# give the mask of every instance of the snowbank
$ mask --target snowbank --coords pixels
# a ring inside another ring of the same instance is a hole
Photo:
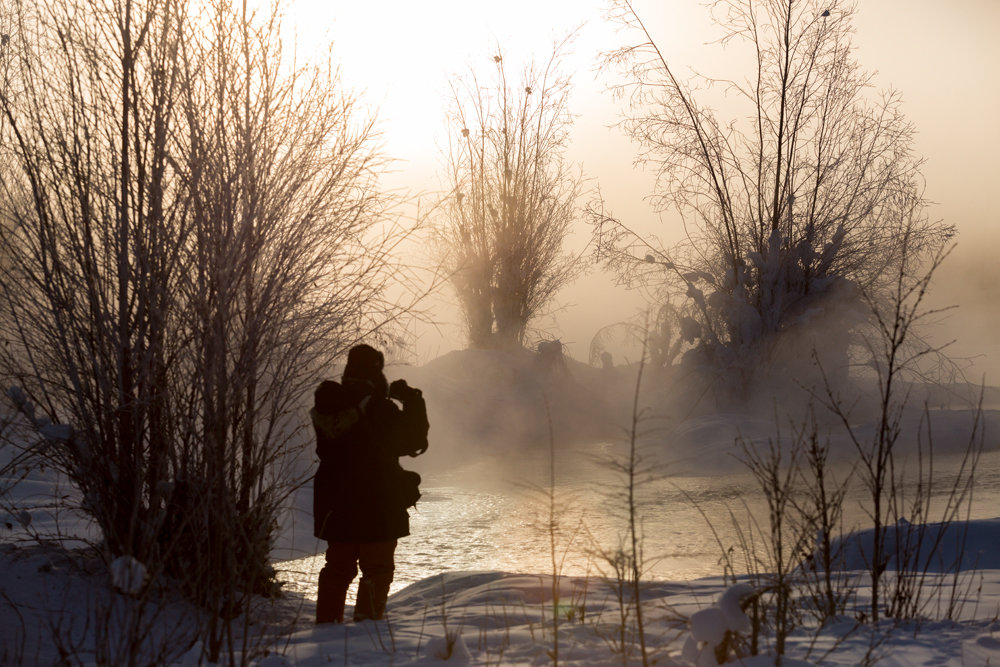
[[[900,569],[899,554],[908,560],[901,567],[922,572],[944,573],[977,570],[1000,570],[1000,517],[970,522],[912,524],[904,520],[884,528],[884,543],[888,553],[887,570],[894,571]],[[874,543],[874,530],[866,529],[848,534],[835,540],[831,546],[832,553],[840,554],[839,564],[841,568],[848,571],[868,569]]]

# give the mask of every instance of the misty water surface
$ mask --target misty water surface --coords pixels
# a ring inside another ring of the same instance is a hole
[[[399,541],[396,576],[391,591],[445,571],[495,570],[522,573],[551,573],[552,567],[547,527],[549,500],[545,489],[550,464],[546,455],[530,456],[519,455],[482,461],[447,473],[424,474],[423,497],[411,514],[411,536]],[[739,535],[733,519],[745,529],[753,520],[767,522],[767,508],[749,473],[719,475],[667,476],[644,483],[640,489],[642,542],[648,580],[686,580],[722,573],[720,544],[739,550]],[[557,461],[555,495],[559,525],[558,554],[564,575],[598,577],[607,567],[599,552],[614,550],[627,529],[620,497],[622,478],[600,461],[616,451],[606,444],[559,454]],[[977,467],[971,518],[993,518],[1000,504],[1000,452],[984,452]],[[323,561],[322,555],[281,563],[278,568],[287,589],[315,598],[316,577]],[[939,508],[945,502],[961,458],[953,455],[935,458],[935,503]],[[845,503],[845,527],[868,525],[864,489],[855,483]]]

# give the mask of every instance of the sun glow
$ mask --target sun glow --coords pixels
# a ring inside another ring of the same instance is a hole
[[[474,70],[483,78],[493,70],[492,57],[500,50],[504,55],[507,74],[516,73],[530,60],[545,61],[556,43],[574,33],[572,43],[563,51],[561,66],[574,77],[570,106],[577,118],[569,158],[584,165],[590,176],[599,177],[602,166],[608,164],[609,183],[622,178],[627,189],[633,156],[628,140],[618,134],[611,142],[609,127],[618,120],[621,105],[606,92],[614,74],[597,75],[600,53],[620,47],[637,36],[621,33],[619,25],[607,19],[609,0],[506,0],[502,3],[461,0],[376,0],[369,2],[345,2],[338,0],[284,0],[284,26],[294,34],[297,51],[304,56],[321,56],[330,47],[334,63],[339,63],[344,84],[363,95],[364,102],[377,110],[385,148],[409,181],[402,186],[419,189],[436,189],[442,151],[447,144],[445,114],[454,81]],[[674,52],[685,52],[690,44],[702,45],[709,39],[703,33],[705,11],[695,2],[645,0],[635,3],[645,19],[657,28],[657,39],[668,40]]]
[[[300,51],[317,53],[332,43],[333,58],[341,65],[344,82],[362,93],[369,104],[377,106],[386,142],[394,157],[408,162],[435,162],[439,152],[451,82],[473,67],[487,66],[498,49],[502,50],[509,64],[526,62],[530,57],[545,59],[555,42],[586,22],[591,30],[599,24],[601,0],[562,0],[542,2],[524,0],[490,3],[447,0],[364,2],[330,2],[326,0],[290,0],[285,17],[294,27]],[[587,52],[575,48],[564,64],[588,78],[595,55],[588,45]],[[586,26],[578,39],[590,39]]]

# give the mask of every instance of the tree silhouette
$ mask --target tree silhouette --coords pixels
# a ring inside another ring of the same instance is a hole
[[[452,107],[449,115],[450,145],[446,156],[450,193],[439,229],[448,269],[467,322],[469,344],[473,347],[516,347],[522,345],[529,323],[575,275],[578,264],[562,247],[576,213],[576,200],[581,191],[582,179],[563,158],[572,119],[568,107],[570,79],[559,72],[559,56],[565,42],[557,45],[545,66],[528,65],[515,86],[509,81],[502,54],[493,57],[494,72],[490,84],[482,84],[474,71],[453,87]]]
[[[627,81],[618,89],[632,101],[624,127],[641,148],[639,159],[658,173],[658,187],[652,198],[659,209],[679,212],[686,228],[686,241],[669,247],[637,233],[598,202],[589,207],[600,257],[628,282],[654,286],[663,302],[684,303],[680,317],[690,346],[731,373],[742,372],[744,384],[783,347],[794,346],[790,334],[822,321],[838,341],[824,347],[843,360],[850,329],[860,318],[841,309],[857,302],[859,290],[875,295],[887,287],[904,259],[903,238],[907,238],[909,261],[933,255],[954,231],[926,218],[920,173],[921,160],[912,150],[913,127],[903,115],[898,93],[873,94],[872,78],[854,59],[851,41],[852,4],[814,0],[718,0],[710,5],[724,43],[736,57],[734,69],[747,68],[746,79],[683,81],[629,0],[615,4],[615,18],[639,34],[639,42],[608,55],[606,65],[623,68]],[[728,117],[704,104],[698,83],[725,87],[727,108],[738,108]]]
[[[406,232],[386,220],[387,199],[376,186],[385,161],[374,146],[372,120],[363,118],[331,67],[296,68],[281,48],[275,7],[261,7],[256,15],[225,0],[189,4],[176,0],[74,0],[64,3],[18,4],[20,29],[7,45],[16,81],[0,90],[0,165],[0,246],[3,256],[0,307],[0,371],[5,386],[16,385],[31,402],[42,456],[66,472],[83,494],[85,510],[99,525],[108,557],[126,554],[177,577],[196,600],[218,612],[207,615],[206,652],[216,661],[232,618],[249,599],[241,591],[264,591],[274,583],[269,561],[277,512],[298,480],[289,477],[291,457],[302,444],[301,399],[321,368],[359,339],[382,330],[400,310],[384,295],[394,269],[390,252]],[[53,441],[44,428],[49,422],[71,426],[71,433]]]

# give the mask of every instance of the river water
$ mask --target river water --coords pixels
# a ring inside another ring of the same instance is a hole
[[[624,497],[627,481],[607,461],[622,454],[606,444],[559,453],[553,467],[548,456],[519,454],[486,460],[445,472],[424,472],[421,501],[411,512],[411,536],[400,540],[396,553],[397,569],[392,591],[445,571],[495,570],[522,573],[552,573],[551,526],[555,526],[557,565],[565,576],[598,576],[609,571],[607,554],[613,553],[628,533]],[[680,581],[723,573],[721,554],[730,547],[739,548],[741,534],[748,537],[751,525],[767,526],[767,505],[751,475],[740,471],[722,475],[666,475],[656,472],[640,476],[636,495],[639,534],[646,579]],[[983,452],[976,468],[975,489],[969,509],[970,518],[1000,517],[1000,451]],[[315,599],[316,580],[324,559],[321,554],[277,564],[285,588]],[[939,456],[935,459],[932,521],[939,519],[961,465],[961,456]],[[850,486],[844,504],[844,529],[867,526],[866,491],[857,478]],[[904,492],[913,496],[917,477],[913,473]],[[554,468],[555,485],[548,483]]]

